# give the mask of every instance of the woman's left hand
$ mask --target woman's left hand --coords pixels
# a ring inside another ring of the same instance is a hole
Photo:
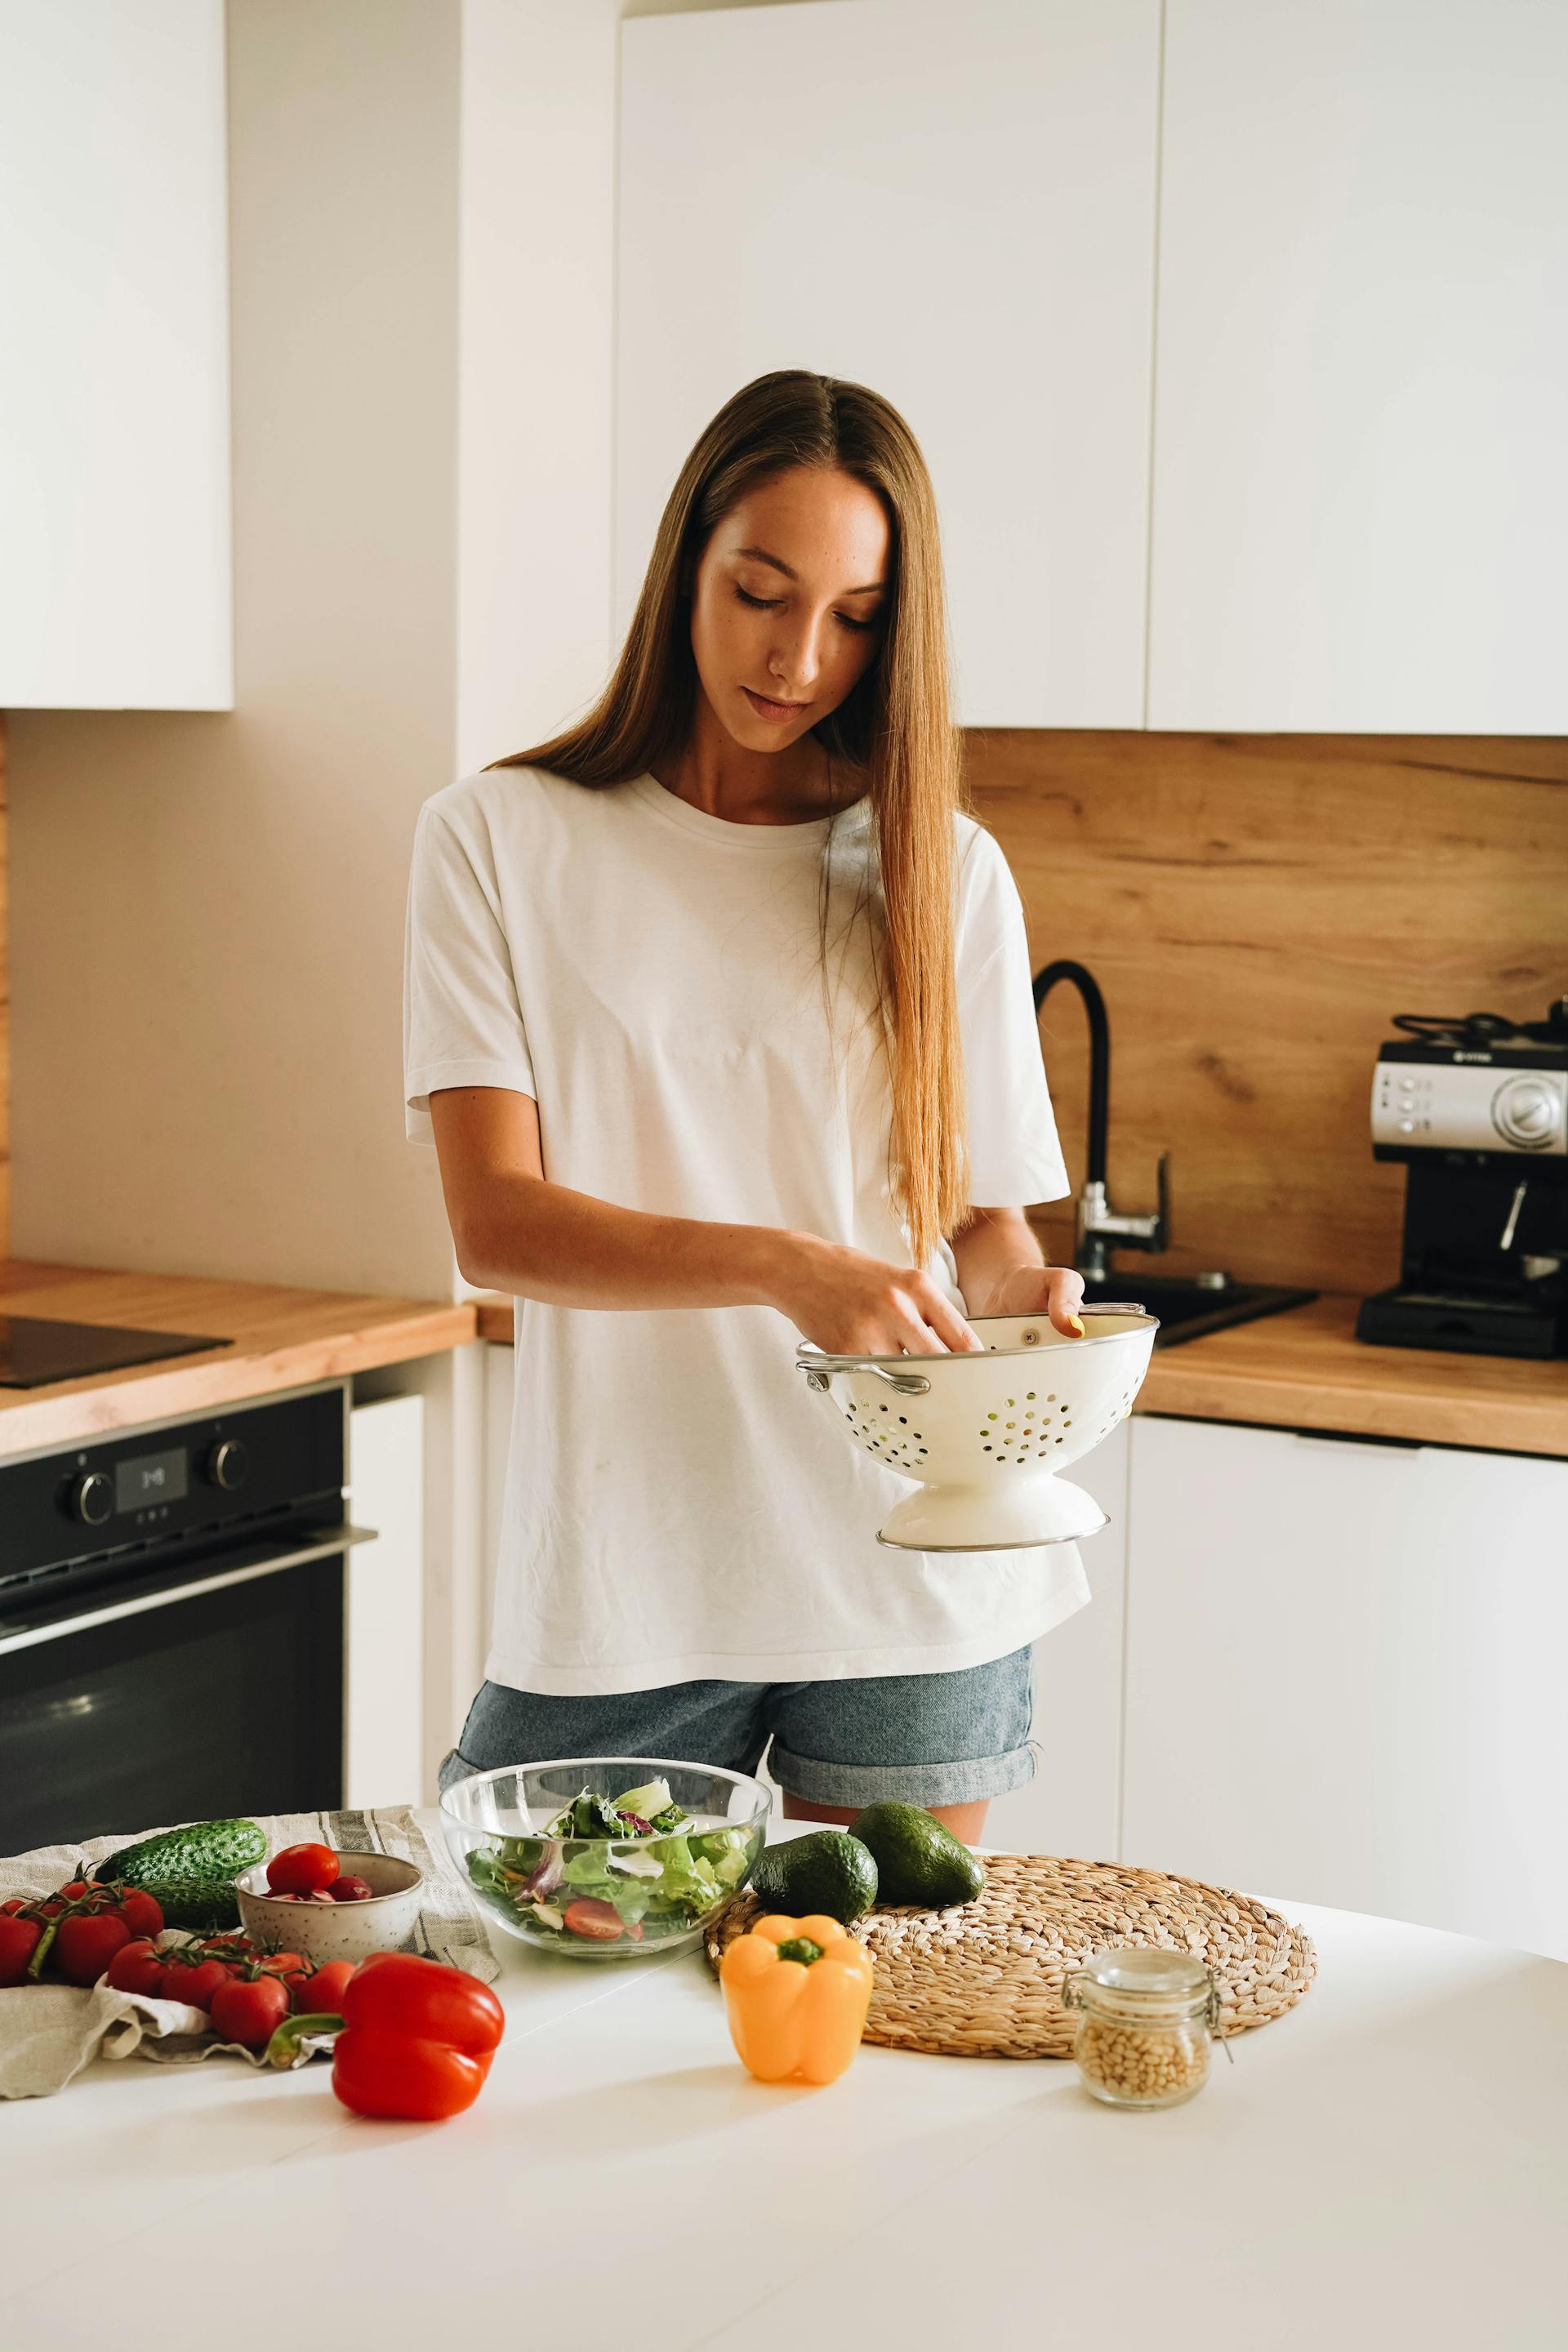
[[[982,1306],[973,1311],[986,1315],[1026,1315],[1045,1312],[1057,1330],[1068,1338],[1083,1338],[1085,1328],[1077,1312],[1084,1293],[1083,1276],[1074,1268],[1022,1265],[1006,1271],[995,1284]]]

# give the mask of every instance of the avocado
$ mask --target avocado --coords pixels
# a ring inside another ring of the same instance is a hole
[[[823,1913],[850,1928],[869,1908],[878,1897],[878,1865],[859,1838],[842,1830],[830,1829],[790,1840],[763,1851],[748,1887],[768,1909],[794,1917]]]
[[[876,1863],[881,1900],[887,1904],[943,1909],[973,1901],[984,1889],[986,1874],[973,1853],[952,1834],[931,1812],[911,1805],[890,1801],[877,1802],[859,1812],[853,1825],[853,1837],[866,1846]]]

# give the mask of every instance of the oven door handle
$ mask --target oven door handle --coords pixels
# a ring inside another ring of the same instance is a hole
[[[265,1557],[121,1601],[72,1612],[58,1620],[0,1635],[0,1656],[237,1585],[341,1554],[353,1544],[374,1540],[378,1532],[345,1525],[331,1529],[310,1530],[312,1540],[298,1549],[267,1552]]]

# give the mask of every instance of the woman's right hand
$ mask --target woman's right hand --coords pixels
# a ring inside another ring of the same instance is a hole
[[[880,1356],[981,1350],[984,1346],[961,1312],[931,1276],[807,1234],[784,1234],[772,1303],[792,1321],[805,1339],[829,1354]]]

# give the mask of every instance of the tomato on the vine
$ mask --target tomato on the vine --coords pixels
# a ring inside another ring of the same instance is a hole
[[[171,1958],[162,1969],[160,1997],[208,2010],[219,1987],[232,1980],[234,1971],[227,1963],[211,1957],[195,1962]]]
[[[211,2000],[212,2028],[222,2039],[253,2049],[264,2048],[277,2025],[289,2014],[289,2001],[288,1988],[279,1977],[264,1971],[255,1977],[231,1979],[217,1989]]]
[[[323,1964],[311,1974],[295,1980],[294,1990],[297,2006],[302,2012],[339,2014],[345,1989],[355,1973],[356,1962],[341,1959]]]
[[[26,1981],[28,1965],[43,1932],[42,1923],[35,1918],[28,1918],[7,1913],[0,1917],[0,1988],[18,1986]]]
[[[163,1997],[162,1981],[165,1969],[165,1956],[160,1954],[151,1940],[143,1937],[123,1945],[110,1961],[107,1974],[108,1983],[116,1990],[155,1997]]]
[[[59,1921],[52,1955],[56,1967],[67,1981],[79,1986],[92,1986],[104,1972],[119,1950],[131,1940],[124,1923],[110,1914],[89,1910],[66,1916]]]
[[[163,1929],[164,1920],[162,1907],[152,1895],[141,1889],[125,1889],[114,1905],[114,1913],[123,1920],[132,1939],[155,1937]]]

